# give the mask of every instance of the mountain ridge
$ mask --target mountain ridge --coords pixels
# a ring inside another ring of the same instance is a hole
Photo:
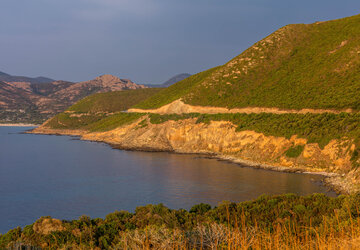
[[[103,75],[91,80],[76,83],[63,81],[41,82],[10,82],[1,81],[0,90],[0,95],[1,99],[0,106],[1,123],[11,123],[15,122],[26,123],[41,123],[57,113],[61,112],[79,100],[89,95],[96,93],[146,88],[144,85],[139,85],[128,79],[121,79],[115,76],[109,75]],[[10,80],[14,78],[6,78]]]
[[[174,84],[187,78],[191,76],[191,74],[185,73],[180,73],[182,74],[178,74],[172,77],[160,85],[167,87],[168,87]]]
[[[20,76],[16,76],[5,73],[0,71],[0,81],[9,82],[20,82],[39,83],[46,83],[55,81],[53,79],[41,76],[33,78],[33,77]]]
[[[187,78],[191,76],[191,74],[185,73],[180,73],[170,78],[166,81],[161,84],[145,84],[145,86],[150,87],[160,87],[165,88],[163,87],[168,87]]]

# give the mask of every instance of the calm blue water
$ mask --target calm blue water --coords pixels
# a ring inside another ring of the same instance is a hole
[[[135,152],[116,150],[104,144],[81,141],[65,136],[31,135],[18,133],[30,128],[8,127],[0,127],[0,233],[4,233],[14,227],[27,225],[32,223],[41,216],[50,216],[62,219],[74,219],[84,214],[94,217],[103,217],[107,214],[116,210],[125,210],[134,211],[135,207],[151,203],[156,204],[161,202],[171,208],[183,208],[188,209],[193,205],[202,202],[214,205],[223,200],[229,200],[237,202],[255,198],[262,194],[278,194],[291,192],[303,195],[318,192],[336,195],[319,184],[320,176],[282,173],[241,167],[238,165],[210,159],[200,158],[193,155],[180,155],[165,153],[157,153]]]

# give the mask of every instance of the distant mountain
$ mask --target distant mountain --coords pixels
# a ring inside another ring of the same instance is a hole
[[[71,86],[72,85],[76,84],[75,83],[66,81],[52,81],[54,82],[45,83],[41,83],[31,84],[30,87],[33,92],[42,95],[47,96],[52,94],[56,92]]]
[[[0,71],[0,77],[10,76],[10,75]]]
[[[172,85],[185,79],[191,76],[191,74],[185,73],[181,73],[183,74],[179,74],[171,78],[162,84],[162,86],[163,86],[167,87]]]
[[[92,80],[80,82],[73,84],[50,95],[51,96],[57,99],[66,100],[73,102],[75,102],[80,99],[91,94],[98,93],[116,91],[132,89],[147,88],[143,85],[139,85],[135,83],[128,79],[121,79],[115,76],[109,75],[102,75]]]
[[[0,81],[7,82],[19,82],[38,83],[46,83],[53,82],[54,80],[50,78],[44,77],[38,77],[34,78],[22,76],[16,76],[10,75],[6,73],[2,72],[0,72]]]
[[[176,75],[172,77],[168,80],[161,84],[144,84],[148,87],[168,87],[187,78],[191,76],[191,74],[186,73],[183,73]]]
[[[15,108],[19,110],[24,109],[33,105],[32,101],[35,97],[36,95],[32,93],[21,88],[18,88],[7,83],[0,81],[0,106],[4,109],[15,109]]]
[[[42,78],[14,77],[0,71],[0,79],[7,79],[0,81],[0,123],[11,123],[15,122],[34,123],[40,123],[57,113],[61,112],[79,100],[94,93],[99,93],[133,89],[138,89],[147,88],[143,85],[139,85],[127,79],[123,79],[110,75],[102,75],[92,80],[75,83],[64,81],[57,81],[47,78]],[[46,82],[46,80],[51,80],[51,82]],[[36,79],[41,80],[36,82]],[[18,81],[21,79],[25,81]]]

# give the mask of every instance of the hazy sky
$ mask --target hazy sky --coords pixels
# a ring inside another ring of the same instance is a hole
[[[138,83],[161,83],[176,74],[185,72],[194,73],[223,64],[257,41],[283,26],[290,23],[308,23],[360,14],[360,0],[354,0],[0,0],[0,71],[16,75],[39,76],[47,76],[53,78],[74,81],[88,80],[105,73],[113,74],[123,78],[129,78]]]

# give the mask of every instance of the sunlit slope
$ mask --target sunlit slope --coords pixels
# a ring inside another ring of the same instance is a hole
[[[191,76],[166,88],[162,89],[160,92],[155,95],[136,105],[133,107],[140,108],[146,108],[144,109],[157,108],[163,106],[191,93],[192,89],[196,88],[197,85],[205,81],[205,79],[218,69],[219,67],[214,68],[210,69]]]
[[[212,106],[234,108],[249,107],[275,107],[287,109],[300,109],[305,108],[322,109],[341,109],[350,108],[360,110],[360,15],[332,21],[309,24],[298,24],[285,26],[264,39],[256,43],[251,47],[224,65],[192,76],[158,93],[135,107],[144,109],[157,108],[180,98],[187,104],[203,106]]]
[[[94,130],[107,130],[115,128],[133,120],[139,117],[139,115],[123,113],[122,111],[126,110],[137,103],[146,99],[160,91],[158,88],[145,88],[147,89],[142,89],[119,91],[95,94],[87,97],[79,101],[73,105],[64,112],[57,115],[47,121],[44,125],[54,129],[84,129],[93,131]]]
[[[88,112],[92,113],[103,112],[109,112],[107,113],[123,111],[157,93],[162,89],[158,88],[147,88],[145,89],[127,90],[102,93],[95,94],[84,98],[73,105],[67,111],[80,112]]]

